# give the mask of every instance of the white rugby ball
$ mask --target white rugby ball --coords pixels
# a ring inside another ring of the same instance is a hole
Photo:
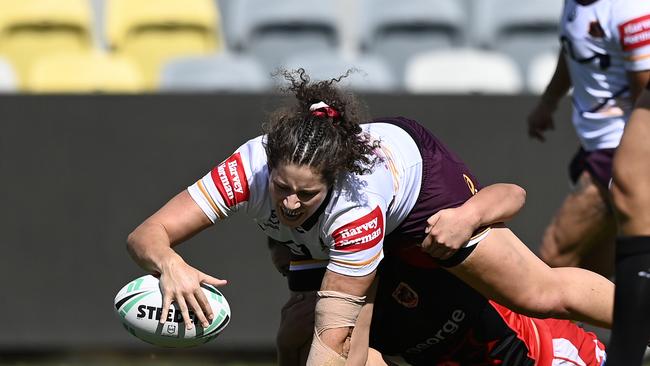
[[[145,275],[134,280],[125,285],[117,294],[114,300],[114,310],[127,331],[143,341],[159,346],[177,348],[197,346],[214,339],[223,331],[230,321],[231,313],[229,305],[224,296],[212,285],[204,284],[200,285],[207,298],[214,314],[214,319],[208,327],[203,327],[190,309],[190,316],[194,322],[192,329],[187,330],[180,310],[173,302],[165,323],[159,323],[162,311],[162,296],[159,286],[159,281],[155,276]]]

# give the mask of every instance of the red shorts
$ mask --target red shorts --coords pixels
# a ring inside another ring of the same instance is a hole
[[[528,357],[536,361],[535,365],[542,366],[571,365],[581,365],[598,366],[603,365],[606,357],[605,347],[597,338],[595,334],[587,332],[572,322],[567,320],[530,318],[516,313],[490,300],[491,305],[509,326],[528,347],[529,352]]]

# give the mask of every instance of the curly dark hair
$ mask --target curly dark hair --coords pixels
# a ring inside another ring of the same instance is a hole
[[[340,77],[316,82],[312,82],[303,68],[292,71],[282,70],[278,72],[291,84],[285,89],[296,97],[297,104],[274,112],[263,128],[267,136],[265,147],[270,169],[274,169],[279,164],[293,163],[299,165],[307,165],[322,175],[327,184],[332,185],[338,175],[345,172],[365,174],[370,172],[379,158],[372,152],[379,145],[378,141],[372,142],[359,125],[361,110],[359,103],[352,94],[344,92],[335,85],[355,70],[349,70]],[[309,111],[312,104],[323,102],[336,111],[338,115],[333,117]]]

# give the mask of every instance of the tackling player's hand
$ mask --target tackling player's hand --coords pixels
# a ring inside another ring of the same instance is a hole
[[[528,136],[543,142],[545,141],[544,132],[554,129],[554,124],[553,115],[554,109],[546,103],[542,101],[537,105],[529,115],[527,119],[528,125]]]
[[[432,216],[427,220],[428,226],[425,231],[427,234],[421,245],[422,249],[433,257],[445,260],[451,257],[459,249],[467,244],[476,228],[475,220],[461,207],[441,210]]]
[[[207,327],[214,317],[211,307],[204,293],[201,288],[201,283],[206,283],[215,286],[220,286],[225,285],[227,281],[218,279],[203,273],[189,265],[179,256],[176,256],[165,264],[161,269],[160,282],[160,287],[163,297],[162,311],[160,319],[160,323],[165,323],[172,302],[176,302],[177,309],[180,309],[184,321],[187,329],[191,329],[193,323],[190,316],[189,309],[193,311],[196,317],[203,327]]]

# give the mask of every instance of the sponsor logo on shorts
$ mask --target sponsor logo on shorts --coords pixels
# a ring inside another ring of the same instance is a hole
[[[646,16],[639,17],[622,24],[618,26],[619,29],[621,46],[624,51],[630,51],[650,44],[650,15],[644,15]]]
[[[249,197],[249,189],[245,172],[240,153],[235,153],[212,170],[211,175],[214,182],[222,198],[227,206],[231,208],[239,203],[247,201]]]
[[[393,292],[392,297],[400,304],[405,307],[410,308],[416,308],[419,302],[419,297],[417,293],[407,284],[401,281]]]
[[[332,235],[335,242],[334,247],[338,250],[350,252],[355,252],[367,249],[375,246],[383,240],[384,230],[384,222],[382,212],[378,205],[373,211],[366,215],[335,230]]]
[[[466,313],[462,309],[457,309],[452,312],[450,318],[443,324],[441,328],[436,331],[433,336],[422,341],[405,351],[410,354],[417,354],[422,352],[427,349],[444,341],[459,330],[461,324],[466,317]]]

